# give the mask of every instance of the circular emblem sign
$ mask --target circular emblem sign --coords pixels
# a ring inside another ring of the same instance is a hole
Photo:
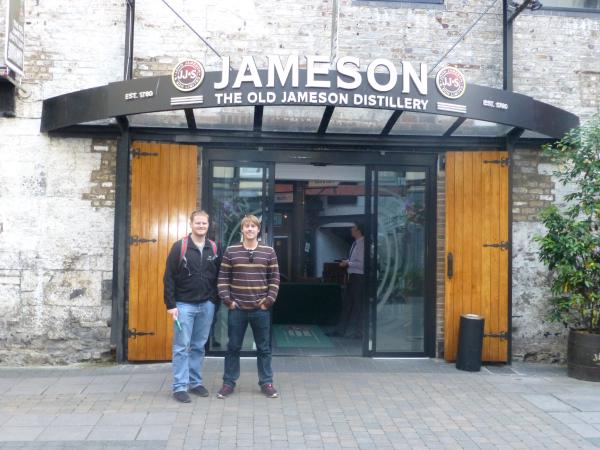
[[[462,96],[466,89],[466,81],[464,75],[457,69],[453,67],[444,67],[436,74],[436,84],[440,93],[447,98],[452,99],[456,99]]]
[[[175,87],[181,91],[188,92],[197,88],[202,82],[204,78],[205,72],[204,68],[201,63],[195,60],[189,59],[181,62],[174,67],[172,74],[172,81]]]

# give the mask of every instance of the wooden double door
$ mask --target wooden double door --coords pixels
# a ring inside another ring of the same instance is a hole
[[[465,314],[476,314],[484,317],[485,323],[482,360],[492,362],[508,362],[509,290],[509,267],[510,245],[509,238],[508,153],[499,151],[483,152],[449,152],[446,156],[446,209],[445,232],[446,246],[445,277],[445,319],[444,324],[445,348],[444,355],[446,360],[453,361],[457,355],[460,315]]]

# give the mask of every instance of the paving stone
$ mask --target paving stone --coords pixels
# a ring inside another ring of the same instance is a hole
[[[568,427],[577,432],[581,436],[585,438],[600,438],[600,430],[592,425],[586,424],[569,424]]]
[[[142,425],[147,416],[147,412],[135,412],[133,413],[108,413],[103,415],[98,423],[98,426],[129,426]]]
[[[6,423],[6,426],[18,427],[33,426],[47,426],[55,419],[56,415],[42,414],[20,414],[12,416]]]
[[[92,430],[92,426],[52,426],[45,429],[37,438],[38,441],[80,441],[85,440]]]
[[[140,427],[136,426],[95,426],[93,429],[87,439],[89,440],[104,441],[126,441],[135,439],[139,431]]]
[[[140,431],[136,438],[138,440],[165,440],[165,441],[169,438],[172,427],[169,425],[149,425],[141,427]]]
[[[94,425],[101,419],[101,414],[97,413],[73,413],[71,414],[58,414],[52,422],[52,426],[77,426]]]
[[[555,396],[572,407],[580,411],[587,412],[600,412],[600,394],[592,395],[587,395],[583,396],[579,395],[564,395],[559,393]]]
[[[548,412],[575,412],[576,409],[558,398],[554,396],[550,395],[536,395],[523,395],[524,398],[542,410]]]
[[[2,426],[0,429],[0,441],[32,441],[36,439],[41,433],[44,429],[44,427],[38,426],[24,427],[26,426]]]

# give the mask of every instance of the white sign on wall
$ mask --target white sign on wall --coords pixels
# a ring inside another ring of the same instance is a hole
[[[24,0],[8,0],[7,6],[6,23],[5,61],[7,66],[15,72],[22,76],[24,65]]]

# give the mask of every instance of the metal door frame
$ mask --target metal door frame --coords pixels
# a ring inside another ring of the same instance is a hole
[[[424,352],[376,352],[375,341],[370,342],[370,335],[366,332],[374,330],[376,318],[372,309],[376,306],[372,292],[376,288],[370,271],[371,259],[365,257],[365,272],[367,279],[368,300],[364,308],[366,312],[363,323],[362,357],[435,357],[436,317],[436,294],[435,290],[436,272],[436,222],[437,212],[436,189],[436,171],[437,157],[435,153],[417,154],[410,152],[347,152],[331,150],[317,152],[289,151],[271,151],[243,149],[203,148],[202,153],[202,205],[210,213],[212,194],[212,168],[215,163],[226,166],[251,166],[272,168],[267,192],[274,193],[275,175],[275,163],[321,164],[365,166],[365,210],[366,224],[365,248],[370,248],[372,240],[373,217],[376,221],[376,210],[371,212],[373,193],[372,174],[379,170],[389,170],[411,168],[426,171],[426,204],[428,205],[426,213],[425,298],[425,343]],[[268,201],[271,225],[274,206],[274,194]],[[217,357],[224,354],[224,350],[214,351],[208,353]],[[255,352],[240,352],[244,356],[253,356]]]
[[[437,206],[436,163],[435,158],[428,161],[424,161],[420,164],[404,164],[394,161],[387,165],[369,165],[365,167],[366,173],[366,209],[367,223],[365,241],[365,249],[373,249],[366,252],[365,265],[365,273],[367,277],[367,297],[368,319],[364,325],[363,335],[369,338],[363,340],[363,355],[373,357],[435,357],[436,325],[436,242]],[[378,171],[403,170],[407,169],[422,170],[426,174],[425,191],[426,214],[425,219],[425,273],[424,286],[425,292],[424,327],[424,352],[377,352],[377,330],[376,293],[377,289],[376,272],[372,267],[377,258],[377,220],[378,208],[377,193]]]

